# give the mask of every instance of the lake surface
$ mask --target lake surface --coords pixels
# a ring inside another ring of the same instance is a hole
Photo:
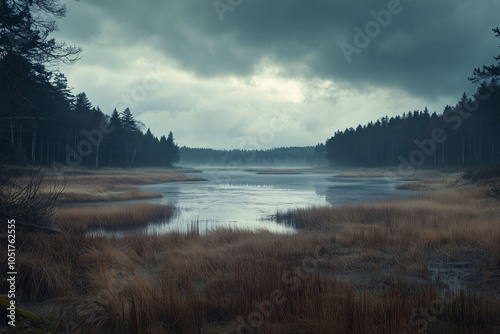
[[[200,181],[157,184],[141,186],[142,189],[161,193],[164,197],[146,201],[152,203],[173,204],[176,208],[176,214],[166,223],[151,223],[140,230],[144,234],[162,234],[172,232],[188,232],[195,226],[201,233],[218,228],[249,229],[253,230],[264,229],[279,233],[295,233],[294,228],[282,225],[267,219],[278,211],[317,206],[339,205],[395,197],[406,197],[417,194],[413,191],[394,190],[395,184],[404,182],[391,179],[389,184],[385,177],[342,177],[334,173],[316,173],[312,171],[299,174],[259,174],[255,171],[246,171],[242,169],[214,169],[204,169],[197,176],[207,179],[207,181]],[[93,235],[111,232],[93,231]]]

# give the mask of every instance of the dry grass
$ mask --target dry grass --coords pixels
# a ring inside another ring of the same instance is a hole
[[[266,170],[264,171],[260,171],[256,173],[259,174],[263,174],[278,175],[282,174],[286,175],[291,174],[301,174],[303,173],[295,170]]]
[[[185,175],[180,173],[193,172],[197,170],[178,169],[143,168],[141,169],[106,169],[92,170],[80,168],[81,169],[72,169],[66,168],[58,176],[58,181],[65,184],[65,192],[60,198],[59,203],[66,203],[105,202],[114,201],[124,201],[129,200],[159,198],[161,194],[153,192],[149,192],[139,189],[137,185],[190,181],[200,181],[204,180],[203,178]],[[54,172],[49,169],[45,171],[49,175]]]
[[[435,189],[429,184],[418,182],[414,183],[408,183],[397,185],[395,188],[398,190],[402,190],[421,191],[427,191]]]
[[[324,174],[339,173],[344,171],[340,170],[331,168],[309,168],[287,169],[285,168],[281,169],[277,169],[279,168],[273,169],[253,168],[249,168],[244,171],[250,172],[254,172],[258,174],[294,174],[313,173]]]
[[[305,230],[320,231],[335,231],[344,246],[352,246],[356,244],[365,247],[378,249],[382,246],[397,251],[402,251],[411,247],[418,247],[428,249],[434,249],[452,246],[458,249],[475,247],[481,239],[481,246],[488,250],[494,249],[500,241],[500,207],[499,202],[486,197],[487,187],[461,187],[447,189],[422,195],[409,199],[400,199],[334,207],[322,207],[310,209],[300,209],[284,213],[276,214],[279,220]]]
[[[378,177],[401,178],[410,181],[424,181],[441,183],[442,182],[453,182],[461,175],[462,171],[461,169],[452,168],[439,170],[416,169],[411,171],[401,170],[397,167],[386,167],[382,168],[354,168],[347,170],[341,169],[337,170],[339,177]]]
[[[268,174],[272,175],[287,174],[300,174],[304,173],[302,171],[287,169],[266,169],[256,168],[253,168],[249,169],[245,169],[246,172],[254,172],[257,174]]]
[[[410,319],[421,307],[428,308],[441,299],[438,287],[430,285],[421,286],[394,279],[377,288],[360,290],[351,282],[338,279],[328,264],[344,260],[337,247],[337,234],[304,232],[296,235],[276,235],[266,232],[251,233],[222,230],[204,236],[173,234],[161,236],[148,236],[138,235],[119,239],[54,236],[23,236],[24,242],[19,245],[19,252],[23,254],[23,271],[32,278],[19,286],[20,300],[26,302],[35,300],[53,305],[49,318],[58,322],[61,330],[70,325],[84,332],[101,333],[249,333],[382,333],[417,332],[420,327]],[[456,332],[481,333],[494,329],[500,309],[499,296],[461,292],[446,305],[428,325],[428,333]],[[365,255],[365,261],[374,260]]]
[[[133,227],[153,221],[158,221],[167,219],[173,214],[174,208],[169,205],[165,205],[145,203],[137,204],[106,206],[93,206],[71,207],[60,208],[58,212],[54,215],[54,226],[64,231],[73,232],[84,232],[91,228],[97,227],[114,228]]]
[[[90,238],[62,235],[18,235],[19,271],[24,280],[18,287],[19,298],[28,309],[42,303],[53,306],[49,316],[64,332],[70,325],[75,331],[99,333],[417,333],[425,323],[427,333],[489,333],[500,327],[500,203],[486,196],[486,186],[433,184],[439,190],[412,198],[342,206],[299,210],[281,214],[283,220],[299,225],[303,230],[295,235],[277,235],[267,232],[220,230],[202,236],[195,233],[154,236],[137,235],[120,238]],[[444,282],[431,278],[431,271],[442,261],[442,268],[452,267],[457,259],[461,259],[460,269],[470,273],[463,282],[477,283],[480,289],[470,285],[447,299],[442,294]],[[93,215],[99,208],[80,208],[86,212],[60,211],[61,219],[67,213],[66,224],[71,227],[71,220]],[[6,248],[6,238],[1,238],[0,247]],[[6,289],[6,280],[1,280],[0,288]]]
[[[127,190],[122,190],[123,188],[110,185],[106,186],[79,185],[73,184],[61,196],[59,203],[78,203],[101,202],[124,201],[142,199],[147,199],[160,198],[163,196],[160,193],[145,191],[133,186],[129,186]]]
[[[67,183],[70,186],[74,184],[79,185],[91,184],[120,185],[129,185],[152,184],[173,182],[204,180],[202,178],[185,175],[171,170],[151,169],[123,170],[125,169],[111,170],[104,169],[86,174],[79,171],[72,174],[68,174]]]
[[[314,173],[323,174],[336,173],[339,171],[332,169],[310,169],[309,171],[313,172]]]
[[[474,186],[465,184],[450,187],[446,184],[432,184],[438,191],[428,193],[409,199],[400,199],[333,207],[321,207],[309,209],[301,209],[277,214],[278,220],[306,231],[316,231],[324,233],[335,233],[337,261],[323,264],[341,274],[355,278],[361,286],[370,289],[378,283],[384,284],[383,273],[400,275],[406,279],[417,281],[422,277],[428,277],[430,268],[452,272],[456,275],[462,275],[464,284],[468,286],[484,285],[497,291],[500,278],[500,201],[487,196],[488,186]]]

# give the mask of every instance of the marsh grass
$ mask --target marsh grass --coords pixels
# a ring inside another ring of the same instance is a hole
[[[485,194],[486,186],[462,184],[452,186],[444,183],[432,186],[439,190],[411,198],[277,213],[277,218],[301,229],[299,233],[289,235],[222,229],[202,235],[195,232],[185,234],[175,233],[158,236],[136,235],[119,238],[98,237],[88,238],[78,235],[21,234],[17,236],[19,271],[23,278],[18,287],[19,301],[29,309],[41,303],[52,306],[48,318],[63,331],[70,327],[81,332],[106,333],[380,333],[420,332],[425,321],[427,333],[489,333],[500,326],[500,295],[497,290],[500,279],[500,205]],[[106,221],[113,227],[136,214],[139,220],[150,217],[153,207],[137,206],[127,213],[124,208],[88,207],[60,209],[56,222],[67,229],[83,230]],[[483,288],[456,291],[452,299],[432,314],[421,313],[436,306],[436,301],[442,301],[442,283],[429,277],[436,259],[451,265],[460,253],[476,277],[474,283]],[[1,238],[0,247],[6,248],[6,238]],[[0,288],[6,290],[6,280],[1,280]]]
[[[277,169],[279,168],[273,169],[253,168],[249,168],[244,170],[246,172],[250,172],[258,174],[266,175],[267,174],[274,175],[285,174],[302,174],[303,170],[282,169]]]
[[[302,174],[303,172],[295,170],[260,170],[262,171],[258,171],[257,174],[268,175],[287,175]]]
[[[78,203],[101,202],[124,201],[142,199],[162,198],[162,194],[155,192],[151,192],[142,190],[134,186],[130,186],[125,189],[124,188],[111,185],[106,186],[76,185],[71,185],[60,198],[59,203]]]
[[[121,228],[132,227],[151,222],[165,220],[172,216],[174,210],[174,206],[146,203],[138,204],[127,204],[108,206],[92,206],[70,207],[61,208],[54,214],[54,226],[64,231],[71,232],[85,232],[89,229],[98,227],[105,228]]]
[[[169,169],[149,168],[133,169],[129,170],[123,169],[106,169],[92,170],[80,168],[71,169],[67,168],[57,175],[57,180],[65,185],[65,192],[60,197],[58,203],[65,203],[105,202],[114,201],[124,201],[129,200],[159,198],[161,194],[154,192],[150,192],[139,189],[137,185],[190,181],[200,181],[204,180],[203,178],[181,174],[189,172],[197,172],[196,170],[184,169]],[[54,173],[49,169],[44,172],[49,175]]]
[[[82,332],[103,333],[236,333],[240,332],[269,333],[382,333],[417,332],[419,327],[408,319],[441,298],[439,289],[432,285],[418,285],[394,278],[384,285],[361,290],[348,280],[339,279],[327,263],[341,261],[340,249],[318,258],[317,268],[304,261],[313,257],[318,246],[328,247],[337,243],[336,233],[321,233],[305,232],[295,235],[274,235],[268,232],[248,232],[221,230],[203,236],[192,234],[172,234],[160,236],[137,235],[123,238],[90,238],[49,235],[42,238],[31,235],[22,236],[24,241],[18,249],[22,254],[23,271],[33,278],[19,286],[20,301],[26,303],[36,301],[53,305],[48,317],[63,330],[70,324]],[[500,310],[498,295],[461,292],[429,324],[429,333],[456,332],[481,333],[493,329]],[[373,261],[379,254],[375,253],[365,257],[364,261]]]
[[[398,167],[389,167],[385,168],[353,168],[348,170],[342,169],[337,170],[338,174],[337,177],[385,177],[392,178],[394,177],[403,179],[409,181],[415,181],[430,182],[430,181],[439,183],[448,182],[452,182],[461,177],[462,170],[458,168],[452,168],[437,170],[416,169],[402,173]]]
[[[497,201],[487,198],[487,187],[460,187],[447,189],[417,196],[410,199],[399,199],[376,202],[362,203],[358,205],[344,205],[336,207],[320,207],[309,209],[299,209],[286,212],[279,212],[275,215],[277,220],[304,230],[319,231],[335,231],[344,246],[360,245],[364,247],[377,248],[381,245],[400,251],[411,247],[440,248],[446,246],[466,248],[474,247],[480,239],[482,247],[493,250],[500,239],[500,207]]]
[[[410,183],[400,184],[395,187],[398,190],[402,190],[421,191],[426,191],[433,190],[432,186],[428,184],[424,183],[417,182],[413,183]]]
[[[372,285],[381,280],[381,273],[393,273],[417,280],[421,277],[430,277],[428,269],[430,265],[444,269],[447,262],[457,274],[463,270],[463,262],[470,272],[468,285],[484,284],[493,287],[499,284],[500,276],[499,258],[500,253],[500,207],[497,200],[488,197],[486,192],[487,186],[472,186],[465,184],[460,186],[432,185],[441,190],[416,196],[409,199],[397,199],[353,205],[344,205],[336,207],[318,207],[310,209],[299,209],[275,214],[277,220],[305,231],[317,231],[321,233],[335,233],[338,260],[322,264],[342,274],[357,278],[361,285],[372,289]],[[481,277],[483,281],[477,281],[476,277]],[[454,260],[459,254],[461,260]],[[370,277],[367,283],[366,276]]]

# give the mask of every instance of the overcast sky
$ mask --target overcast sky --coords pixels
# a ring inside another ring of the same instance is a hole
[[[66,18],[58,22],[60,31],[53,37],[83,47],[82,59],[74,65],[62,67],[75,94],[84,91],[95,106],[109,115],[115,107],[121,112],[126,107],[158,137],[172,131],[178,144],[194,147],[259,149],[284,146],[306,146],[324,142],[338,130],[412,110],[425,108],[441,113],[446,104],[455,104],[463,92],[472,93],[475,86],[467,81],[474,67],[493,63],[500,43],[491,30],[499,25],[500,1],[496,0],[382,0],[202,0],[151,0],[143,1],[121,0],[67,0],[69,12]]]

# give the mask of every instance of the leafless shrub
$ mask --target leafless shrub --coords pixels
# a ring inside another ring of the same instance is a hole
[[[488,196],[498,199],[500,199],[500,185],[498,185],[494,184],[493,186],[492,184],[490,191],[491,189],[491,194],[488,194]]]
[[[500,177],[500,167],[498,166],[484,166],[479,168],[473,169],[469,169],[465,170],[462,174],[462,178],[466,180],[470,180],[473,182],[482,181]]]
[[[10,217],[13,217],[26,224],[41,227],[50,227],[52,220],[52,216],[55,211],[55,205],[57,200],[65,190],[65,183],[57,182],[53,179],[48,177],[41,168],[33,168],[18,170],[4,166],[0,166],[0,212]]]

